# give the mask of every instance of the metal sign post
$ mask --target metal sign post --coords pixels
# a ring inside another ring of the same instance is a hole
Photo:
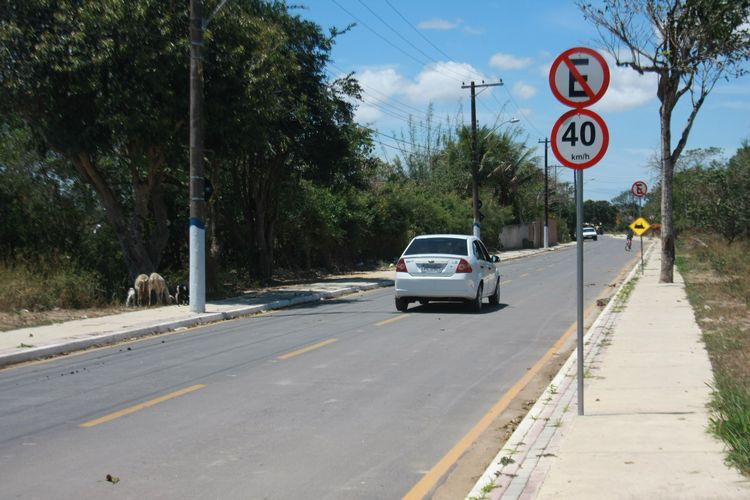
[[[565,105],[574,108],[561,116],[554,125],[551,136],[552,149],[558,160],[564,165],[575,170],[577,273],[577,374],[578,414],[584,415],[584,372],[583,311],[584,291],[583,275],[584,269],[583,248],[583,170],[592,166],[599,162],[608,148],[609,134],[605,122],[595,113],[586,108],[601,99],[608,88],[610,76],[608,67],[603,57],[596,51],[582,46],[568,50],[559,55],[551,66],[549,77],[550,88],[557,99]]]
[[[648,190],[647,184],[643,181],[639,181],[634,182],[631,188],[631,193],[638,198],[638,212],[639,220],[643,219],[642,218],[642,203],[643,197],[647,194]],[[640,239],[641,255],[641,274],[644,275],[644,265],[643,246],[643,242],[642,235],[645,231],[638,233]]]
[[[641,240],[641,270],[643,275],[644,264],[643,253],[642,235],[651,227],[648,221],[642,217],[640,217],[628,226],[633,230],[634,234],[639,236]]]
[[[577,272],[577,378],[578,400],[578,414],[583,416],[584,412],[583,384],[584,378],[584,359],[583,350],[584,346],[583,339],[584,335],[583,330],[583,313],[584,309],[583,304],[584,299],[583,294],[584,285],[583,280],[583,235],[582,231],[583,221],[583,171],[579,169],[575,171],[576,185],[575,195],[576,197],[576,222]]]

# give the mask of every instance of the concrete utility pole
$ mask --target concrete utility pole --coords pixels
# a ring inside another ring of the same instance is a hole
[[[205,211],[204,174],[204,118],[203,114],[204,102],[203,59],[203,9],[202,0],[191,0],[190,5],[190,151],[190,209],[189,232],[189,306],[191,312],[205,313]]]
[[[470,88],[471,101],[472,141],[471,162],[472,160],[472,190],[473,212],[473,235],[479,239],[481,235],[480,227],[482,216],[480,212],[479,189],[479,181],[478,177],[479,171],[479,166],[477,142],[476,105],[476,88],[499,86],[503,85],[502,81],[495,83],[486,83],[476,84],[472,80],[469,85],[462,85],[462,89]]]
[[[543,247],[545,248],[549,248],[549,239],[548,216],[548,151],[549,139],[547,138],[538,140],[538,143],[544,143],[545,147],[544,156],[544,222]]]

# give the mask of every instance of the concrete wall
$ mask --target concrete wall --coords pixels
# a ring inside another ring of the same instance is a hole
[[[499,249],[506,250],[528,248],[539,248],[543,247],[543,233],[544,225],[542,220],[529,223],[504,226],[500,236]],[[550,246],[557,243],[557,225],[555,220],[551,219],[548,221],[549,241]]]

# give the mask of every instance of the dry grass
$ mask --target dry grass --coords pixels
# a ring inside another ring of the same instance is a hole
[[[687,293],[703,332],[703,337],[713,366],[715,379],[714,394],[711,406],[713,412],[711,429],[728,444],[728,461],[736,466],[746,475],[750,475],[750,258],[750,242],[742,241],[729,245],[716,237],[702,236],[680,240],[677,263],[686,283]]]

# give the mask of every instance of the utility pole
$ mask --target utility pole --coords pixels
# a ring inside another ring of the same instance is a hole
[[[549,139],[545,137],[542,141],[542,139],[538,140],[538,143],[544,143],[545,147],[544,154],[544,224],[543,245],[544,249],[549,247],[548,211],[548,171],[548,149]]]
[[[204,173],[204,115],[203,44],[203,7],[202,0],[190,0],[190,7],[190,154],[190,209],[189,232],[189,307],[191,312],[201,313],[205,312],[205,212]]]
[[[471,157],[472,191],[473,213],[473,235],[480,239],[480,227],[482,215],[479,210],[479,168],[477,141],[476,104],[476,88],[499,86],[503,85],[502,81],[495,83],[486,83],[476,84],[472,80],[469,85],[462,85],[462,89],[470,88],[471,104],[471,118],[472,146]]]

